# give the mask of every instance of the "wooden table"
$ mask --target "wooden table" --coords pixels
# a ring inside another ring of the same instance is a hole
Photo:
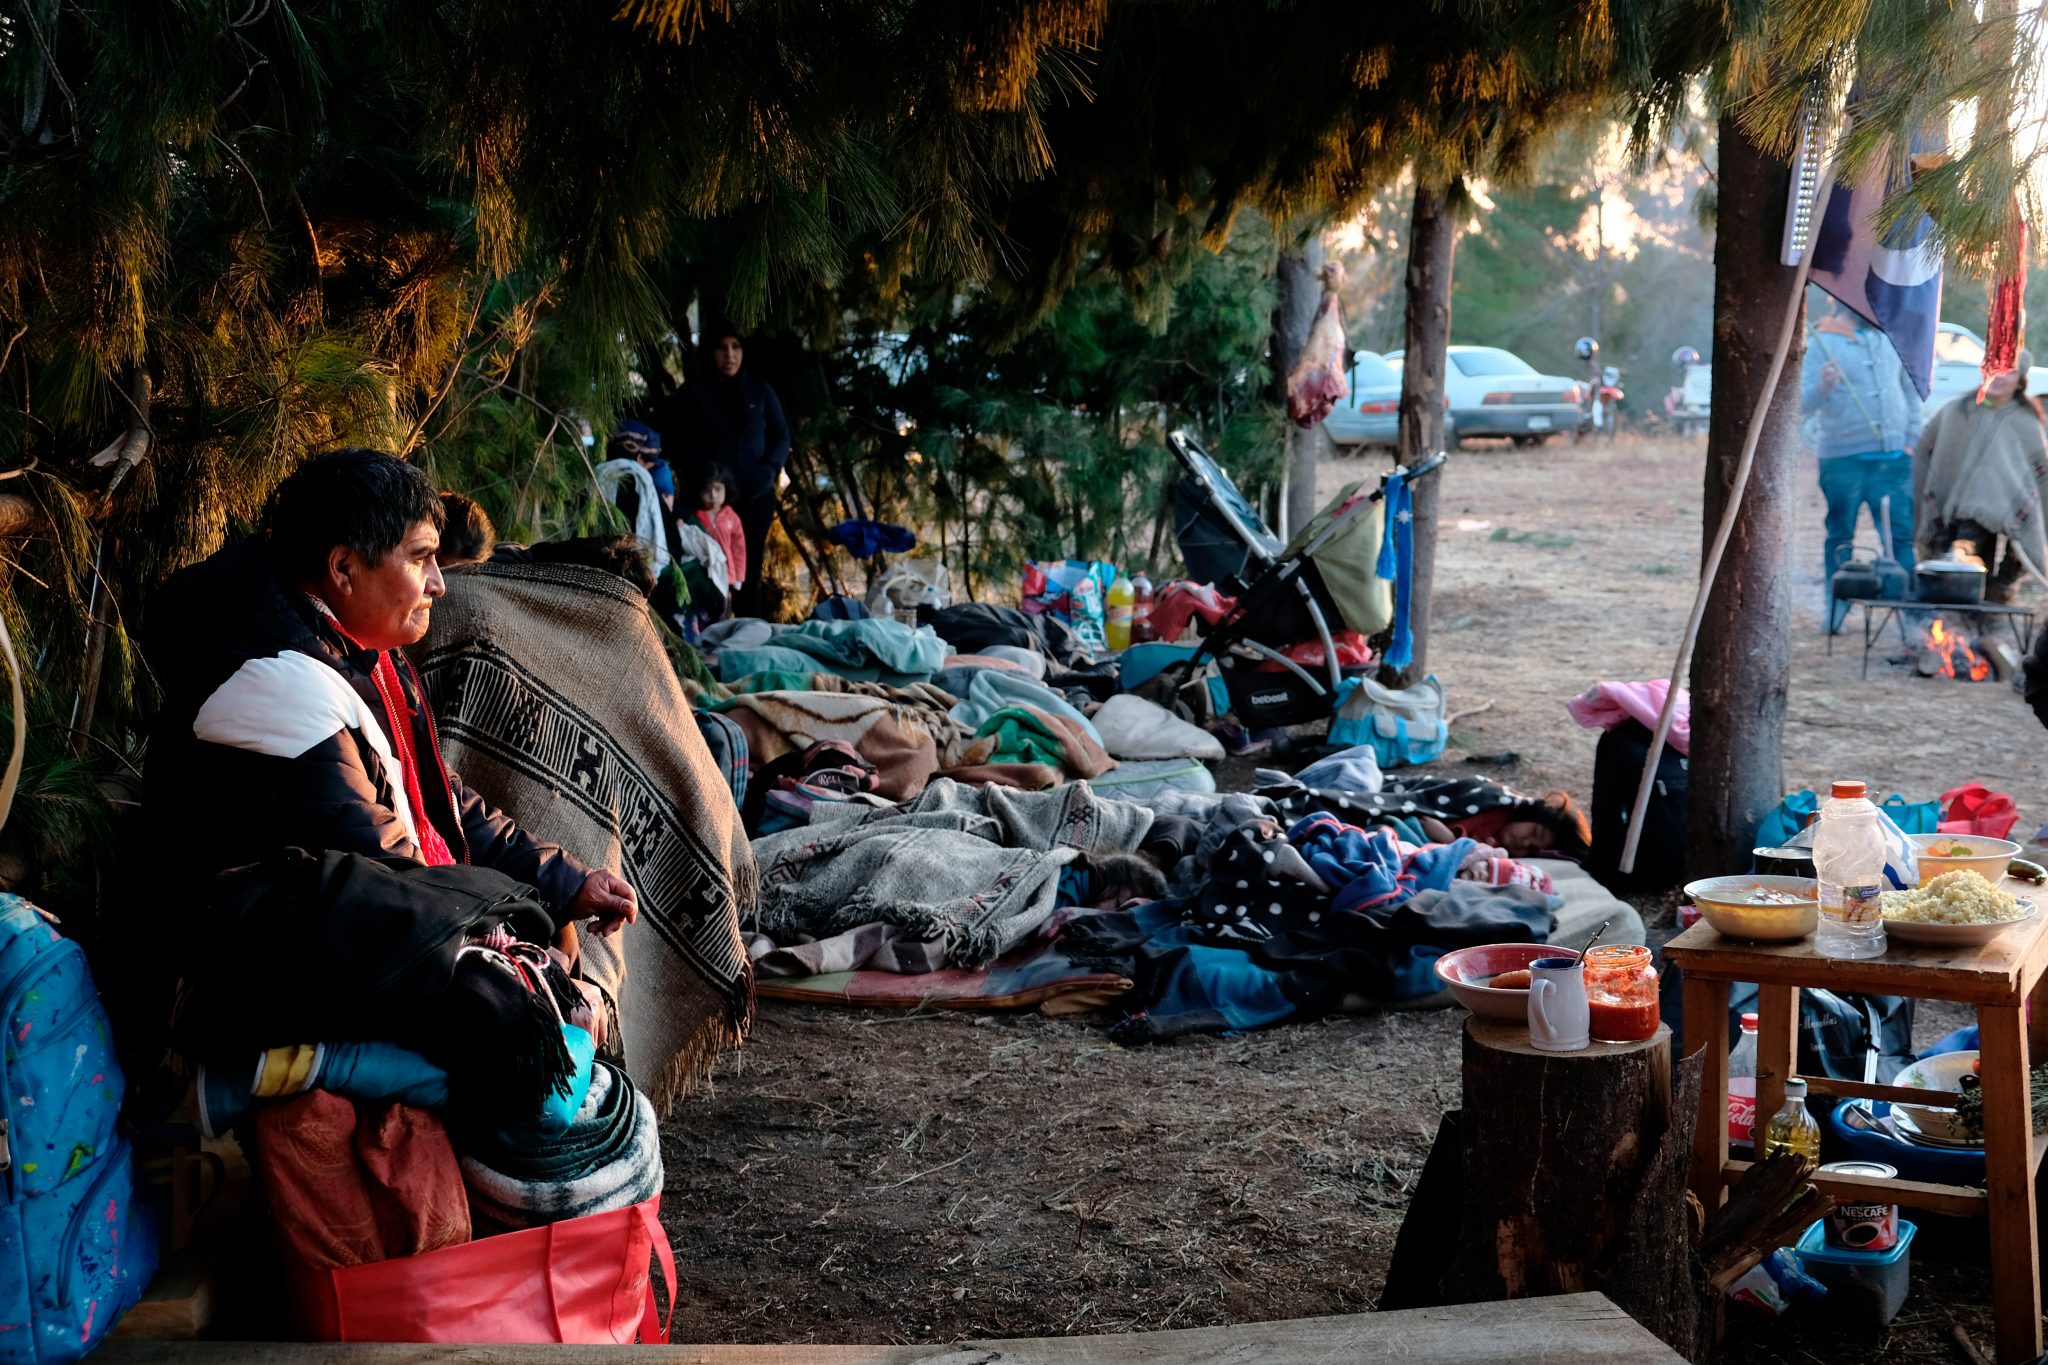
[[[805,1365],[1134,1365],[1417,1365],[1686,1365],[1683,1359],[1598,1292],[1537,1299],[1130,1334],[892,1345],[767,1345],[575,1346],[244,1343],[240,1342],[109,1342],[92,1358],[107,1365],[450,1365]]]
[[[1976,1007],[1985,1095],[1986,1189],[1868,1177],[1816,1176],[1815,1184],[1839,1200],[1897,1202],[1943,1214],[1987,1217],[1991,1251],[1993,1304],[2000,1365],[2031,1361],[2042,1353],[2041,1292],[2034,1181],[2046,1141],[2032,1133],[2029,1081],[2032,1053],[2048,1054],[2048,999],[2043,999],[2043,971],[2048,968],[2048,916],[2001,932],[1983,946],[1943,949],[1908,946],[1893,940],[1885,956],[1861,961],[1819,956],[1810,939],[1788,944],[1754,944],[1724,937],[1702,921],[1667,943],[1665,953],[1683,969],[1687,1049],[1707,1048],[1689,1184],[1709,1211],[1719,1206],[1727,1183],[1740,1178],[1750,1163],[1730,1161],[1726,1112],[1728,1057],[1725,1032],[1731,982],[1758,984],[1757,1134],[1782,1104],[1785,1082],[1795,1077],[1800,987],[1951,1001]],[[1924,1103],[1925,1090],[1805,1076],[1811,1093]],[[2006,885],[2017,894],[2032,889]]]

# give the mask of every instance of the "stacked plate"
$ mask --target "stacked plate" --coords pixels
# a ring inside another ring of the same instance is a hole
[[[1901,1140],[1917,1145],[1958,1149],[1981,1149],[1982,1140],[1967,1133],[1951,1103],[1961,1089],[1960,1078],[1974,1073],[1979,1053],[1973,1050],[1941,1054],[1915,1062],[1902,1069],[1892,1081],[1897,1086],[1930,1091],[1928,1105],[1896,1101],[1891,1104],[1892,1127]],[[1942,1098],[1952,1101],[1948,1106],[1938,1103]]]

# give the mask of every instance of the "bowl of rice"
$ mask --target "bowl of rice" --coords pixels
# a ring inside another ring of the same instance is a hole
[[[1902,942],[1938,946],[1981,944],[2012,926],[2033,921],[2039,913],[2034,901],[2014,896],[1972,871],[1953,871],[1939,875],[1915,891],[1886,891],[1880,898],[1886,934]]]
[[[1919,885],[1924,888],[1943,874],[1969,870],[1995,886],[2005,875],[2008,864],[2020,851],[2021,845],[2008,840],[1976,835],[1931,834],[1907,836],[1916,848]]]

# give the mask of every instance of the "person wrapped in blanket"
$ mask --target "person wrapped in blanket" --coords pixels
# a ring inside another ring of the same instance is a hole
[[[144,807],[163,884],[178,890],[180,987],[172,1043],[199,1070],[201,1114],[210,1130],[234,1129],[252,1147],[292,1263],[311,1268],[422,1251],[470,1236],[455,1160],[547,1145],[587,1122],[612,1123],[634,1109],[630,1083],[601,1086],[605,1114],[585,1114],[608,1009],[575,978],[578,923],[609,935],[638,915],[634,888],[522,830],[447,771],[405,646],[421,638],[444,586],[437,560],[445,507],[421,471],[384,452],[350,447],[313,457],[275,490],[260,533],[172,576],[145,618],[146,653],[163,691],[145,772]],[[347,1226],[363,1234],[341,1245],[315,1230]],[[660,1182],[643,1153],[633,1187]]]
[[[1583,816],[1563,793],[1535,799],[1483,779],[1414,777],[1387,783],[1346,772],[1341,762],[1311,766],[1298,775],[1264,774],[1258,792],[1197,800],[1185,812],[1156,815],[1142,852],[1168,871],[1168,892],[1158,899],[1067,920],[1061,947],[1081,967],[1123,971],[1135,984],[1113,1036],[1127,1043],[1163,1040],[1187,1033],[1233,1031],[1319,1015],[1359,998],[1398,1002],[1435,993],[1432,963],[1446,951],[1474,943],[1548,941],[1558,902],[1549,875],[1522,859],[1582,855],[1590,843]]]
[[[1555,789],[1536,797],[1483,777],[1443,777],[1422,773],[1381,777],[1375,766],[1366,780],[1344,753],[1311,765],[1292,777],[1264,771],[1256,790],[1286,815],[1302,815],[1326,809],[1362,825],[1390,825],[1412,842],[1445,844],[1468,838],[1508,859],[1559,858],[1582,863],[1591,852],[1590,819],[1569,794]]]

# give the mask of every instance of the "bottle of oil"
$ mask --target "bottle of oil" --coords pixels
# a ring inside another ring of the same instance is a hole
[[[1781,1152],[1793,1152],[1802,1158],[1809,1172],[1819,1164],[1821,1136],[1819,1127],[1806,1108],[1807,1083],[1797,1078],[1786,1081],[1784,1105],[1769,1121],[1760,1154],[1765,1159]]]

